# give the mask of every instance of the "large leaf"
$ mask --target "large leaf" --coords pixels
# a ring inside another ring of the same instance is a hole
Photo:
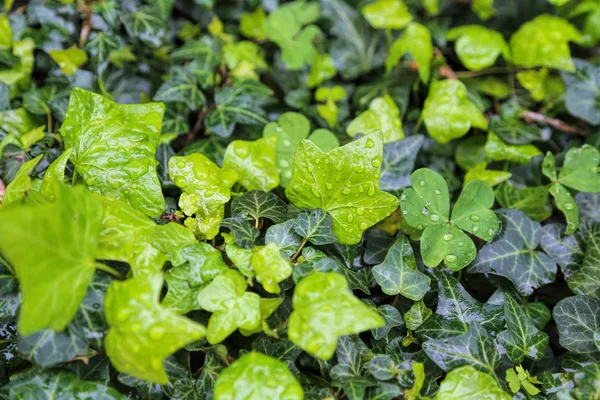
[[[540,243],[542,232],[541,225],[537,222],[532,220],[521,211],[512,209],[497,210],[502,222],[502,229],[498,236],[480,250],[473,264],[468,271],[472,272],[489,273],[503,276],[512,281],[518,291],[523,295],[530,295],[535,289],[554,281],[557,268],[555,262],[545,253],[536,250]]]
[[[263,218],[268,219],[274,222],[280,222],[284,220],[287,212],[287,205],[278,197],[275,194],[262,191],[252,191],[246,193],[239,197],[235,198],[231,205],[231,214],[234,216],[240,216],[244,218],[251,218],[257,221]]]
[[[380,130],[383,132],[384,143],[390,143],[398,141],[404,138],[404,133],[402,129],[402,122],[400,116],[400,111],[391,96],[387,95],[386,96],[374,99],[369,105],[369,109],[357,116],[347,127],[346,132],[349,136],[354,137],[360,134],[365,135]]]
[[[291,400],[301,400],[305,397],[302,388],[290,371],[285,363],[276,359],[258,352],[250,352],[241,357],[221,372],[215,384],[214,393],[214,399],[236,399],[240,398],[253,399],[276,400],[284,398]]]
[[[480,70],[492,66],[495,62],[498,56],[502,55],[505,59],[510,60],[510,51],[508,45],[500,33],[486,28],[479,25],[462,25],[448,31],[446,38],[450,40],[455,40],[455,50],[462,63],[470,70]]]
[[[467,332],[470,324],[476,322],[491,332],[497,332],[503,327],[504,323],[502,316],[503,311],[501,307],[490,304],[483,304],[474,299],[454,277],[444,274],[439,281],[439,298],[436,313],[418,328],[416,333],[419,337],[436,340],[458,335],[462,334]]]
[[[402,29],[411,22],[413,17],[409,12],[407,7],[403,0],[378,0],[362,7],[362,13],[372,27],[376,29]]]
[[[384,326],[385,322],[382,317],[355,297],[349,289],[347,280],[343,276],[336,273],[325,273],[315,272],[299,282],[295,288],[293,300],[294,310],[290,316],[288,335],[289,339],[299,347],[316,357],[327,360],[333,356],[338,338],[347,335],[354,334]]]
[[[268,136],[255,141],[235,140],[229,143],[225,154],[222,168],[237,172],[239,183],[249,191],[256,190],[269,191],[279,185],[279,174],[276,165],[276,144],[278,140],[278,136]]]
[[[498,386],[496,379],[492,376],[478,370],[472,366],[467,365],[456,369],[449,372],[441,383],[440,388],[434,400],[479,400],[483,398],[497,400],[509,400],[513,397]]]
[[[598,359],[600,356],[600,352],[595,341],[595,334],[600,327],[600,300],[594,297],[583,295],[579,295],[565,298],[558,302],[553,311],[553,317],[556,323],[559,335],[560,344],[570,352],[590,358]]]
[[[594,65],[581,60],[575,59],[574,61],[576,70],[573,72],[562,72],[561,75],[566,87],[566,91],[565,102],[567,109],[571,115],[582,119],[593,125],[600,125],[600,108],[597,101],[600,88],[600,72],[598,67]]]
[[[62,187],[56,198],[56,202],[38,206],[16,205],[2,208],[0,212],[0,224],[2,232],[11,232],[0,237],[0,249],[14,267],[21,289],[23,297],[19,322],[19,332],[24,335],[31,334],[44,328],[51,328],[57,331],[64,329],[74,316],[80,303],[86,294],[88,285],[92,281],[95,269],[94,261],[103,214],[103,209],[84,188],[68,189]]]
[[[485,118],[481,112],[471,101],[467,96],[467,90],[463,83],[457,80],[434,81],[430,87],[428,95],[423,108],[422,117],[429,133],[434,139],[440,143],[446,143],[453,139],[459,138],[465,135],[471,127],[486,128],[488,124]]]
[[[185,345],[204,337],[205,328],[199,324],[165,309],[158,302],[163,283],[161,274],[149,274],[122,282],[113,282],[108,289],[105,301],[105,313],[110,329],[105,339],[106,352],[113,366],[120,371],[142,379],[162,384],[168,383],[168,377],[163,364],[166,357]]]
[[[158,216],[165,210],[165,203],[156,172],[157,162],[154,157],[158,144],[162,123],[162,116],[164,112],[164,105],[157,103],[149,103],[141,105],[124,105],[113,102],[103,97],[79,88],[73,88],[66,117],[61,129],[66,149],[72,149],[71,159],[90,190],[96,193],[121,199],[150,216]]]
[[[405,235],[401,235],[397,239],[388,252],[383,262],[373,268],[373,272],[374,276],[384,293],[391,295],[401,294],[409,299],[417,301],[421,299],[429,289],[431,281],[429,277],[418,270],[411,245]]]
[[[333,216],[333,232],[342,244],[354,244],[361,240],[363,231],[392,213],[398,207],[398,200],[393,196],[379,189],[379,171],[382,161],[382,133],[367,136],[324,154],[312,141],[303,141],[299,146],[295,156],[292,180],[286,191],[286,195],[294,205],[300,208],[321,208]]]

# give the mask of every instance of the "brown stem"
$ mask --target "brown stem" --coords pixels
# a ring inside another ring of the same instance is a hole
[[[521,117],[528,123],[537,122],[545,124],[553,127],[556,129],[569,133],[575,134],[581,136],[587,136],[587,131],[574,126],[568,124],[560,120],[548,117],[542,114],[536,112],[530,111],[525,111],[521,113]]]
[[[296,252],[295,252],[290,261],[293,262],[296,260],[296,259],[300,254],[304,246],[306,245],[308,238],[304,238],[301,244]]]
[[[84,46],[93,27],[92,24],[92,4],[79,6],[79,11],[85,15],[85,19],[82,26],[81,33],[80,31],[79,48]]]

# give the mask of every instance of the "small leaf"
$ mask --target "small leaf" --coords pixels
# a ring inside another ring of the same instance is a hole
[[[276,223],[285,220],[287,211],[287,205],[278,197],[275,194],[262,191],[252,191],[243,194],[243,195],[234,199],[231,205],[231,212],[232,216],[240,216],[243,218],[251,217],[256,221],[263,218],[268,219]]]
[[[600,192],[600,171],[599,167],[600,159],[600,151],[589,145],[585,145],[580,148],[573,148],[568,151],[565,156],[563,166],[558,175],[558,181],[563,185],[576,190],[586,192]]]
[[[260,234],[260,231],[249,223],[248,221],[244,219],[239,217],[233,218],[227,218],[222,221],[221,226],[229,228],[234,235],[235,241],[237,245],[243,248],[251,249]]]
[[[504,294],[504,312],[507,325],[507,330],[502,332],[498,335],[498,340],[506,350],[509,357],[514,363],[521,363],[525,357],[535,360],[540,360],[544,355],[546,349],[549,343],[549,336],[545,333],[537,329],[521,307],[510,295]]]
[[[108,289],[105,301],[105,310],[107,321],[110,327],[105,339],[106,352],[113,366],[120,371],[142,379],[162,384],[168,384],[168,378],[163,364],[166,357],[185,345],[204,337],[205,329],[202,325],[168,311],[160,305],[159,298],[163,283],[161,274],[149,274],[122,282],[113,282]]]
[[[294,231],[301,237],[307,240],[314,245],[323,245],[333,243],[337,240],[332,230],[333,221],[331,215],[324,211],[318,208],[314,209],[302,209],[294,222]]]
[[[249,38],[262,40],[266,38],[265,27],[266,15],[264,9],[260,6],[250,13],[243,12],[240,17],[240,30],[241,34]]]
[[[497,135],[492,132],[489,132],[487,141],[484,148],[487,159],[494,161],[507,161],[522,164],[526,164],[534,157],[544,155],[537,147],[529,144],[525,145],[515,145],[505,144]]]
[[[472,181],[480,180],[486,183],[492,187],[497,185],[509,179],[512,175],[512,173],[504,171],[498,171],[494,170],[486,169],[487,163],[484,162],[479,164],[468,170],[465,175],[463,185],[465,185]]]
[[[64,74],[71,76],[76,72],[79,67],[87,62],[88,58],[86,52],[80,49],[74,45],[69,48],[64,50],[51,50],[47,52],[53,60],[58,64]]]
[[[373,268],[373,272],[374,276],[384,293],[391,295],[401,294],[410,299],[416,301],[421,299],[429,289],[431,281],[429,277],[419,271],[417,267],[412,248],[406,236],[400,235],[389,250],[383,263],[378,265]]]
[[[293,218],[282,223],[270,226],[267,230],[265,237],[265,244],[273,243],[277,245],[282,255],[288,259],[290,259],[300,246],[303,238],[294,231],[296,222]]]
[[[381,190],[397,190],[405,187],[410,186],[410,175],[414,168],[416,158],[423,144],[424,138],[422,135],[414,135],[400,141],[384,145],[384,152],[381,170],[380,184]]]
[[[292,342],[313,356],[326,360],[330,359],[334,355],[338,337],[359,333],[364,331],[381,327],[385,325],[384,319],[354,296],[349,289],[347,280],[342,276],[336,273],[325,273],[315,272],[299,282],[295,288],[293,300],[294,309],[289,320],[288,336]],[[325,320],[327,325],[322,325]]]
[[[251,259],[251,263],[256,275],[257,281],[262,284],[263,288],[269,293],[280,293],[279,283],[291,276],[292,272],[292,268],[289,262],[282,257],[276,244],[272,243],[265,246],[253,254]]]
[[[416,301],[404,315],[404,319],[407,329],[411,331],[415,330],[431,317],[433,313],[425,304],[423,301]]]
[[[600,108],[597,103],[597,94],[600,89],[600,83],[598,67],[594,65],[578,59],[573,59],[576,70],[572,72],[561,72],[562,79],[566,87],[565,104],[570,114],[577,118],[580,118],[593,125],[600,125]]]
[[[23,163],[15,175],[13,179],[6,187],[2,202],[5,207],[8,204],[17,202],[23,199],[30,190],[32,184],[32,180],[29,174],[31,173],[43,157],[43,155],[40,155],[35,158]]]
[[[251,331],[259,327],[261,323],[260,298],[258,294],[246,291],[247,285],[242,275],[234,270],[230,270],[218,276],[211,282],[200,290],[197,297],[198,302],[202,309],[212,312],[207,329],[207,339],[211,344],[220,343],[238,328]]]
[[[258,352],[250,352],[245,354],[220,373],[216,381],[214,391],[214,399],[218,400],[247,398],[245,399],[277,400],[283,398],[287,400],[301,400],[305,397],[302,388],[284,362]]]
[[[66,149],[73,149],[71,160],[84,180],[90,190],[96,193],[121,199],[150,216],[160,216],[165,208],[165,203],[156,172],[157,162],[154,157],[158,144],[164,110],[164,105],[157,103],[126,105],[115,103],[101,96],[79,88],[73,88],[65,120],[61,128],[61,133],[64,138]]]
[[[179,206],[184,213],[189,216],[194,216],[195,229],[208,239],[214,238],[218,232],[219,225],[224,216],[225,205],[230,199],[231,188],[236,181],[238,176],[236,172],[224,168],[220,168],[202,154],[196,153],[186,156],[174,156],[169,159],[169,176],[174,183],[184,191],[179,200]]]
[[[467,90],[463,83],[457,80],[434,81],[430,87],[429,93],[424,106],[422,117],[429,133],[438,143],[446,143],[453,139],[459,138],[465,135],[471,127],[486,128],[488,124],[485,118],[479,109],[471,102],[467,96]]]
[[[386,70],[389,73],[402,57],[407,53],[417,62],[419,76],[422,82],[427,83],[429,80],[431,72],[431,61],[433,58],[433,47],[431,35],[427,27],[415,22],[411,22],[406,28],[400,38],[394,41],[390,47],[388,55],[385,62]]]
[[[160,86],[154,96],[153,100],[157,101],[183,103],[191,110],[198,110],[206,101],[204,94],[200,91],[196,77],[186,69],[179,67],[174,67],[171,72],[168,79]]]
[[[389,143],[396,142],[404,138],[404,133],[402,129],[402,122],[400,116],[400,111],[391,96],[386,95],[383,97],[376,98],[370,102],[369,109],[360,114],[350,123],[346,129],[346,133],[353,138],[359,134],[365,135],[380,130],[383,132],[384,143]]]
[[[409,12],[407,7],[403,0],[377,0],[374,2],[366,5],[362,7],[362,13],[372,27],[376,29],[401,29],[408,25],[412,21],[413,17]]]
[[[595,343],[594,334],[600,327],[600,300],[594,297],[583,295],[578,295],[564,298],[560,300],[553,310],[553,317],[558,329],[560,345],[575,354],[578,354],[597,359],[600,355],[600,352]]]
[[[310,141],[303,141],[299,146],[295,156],[293,174],[291,183],[286,190],[286,195],[297,208],[321,208],[333,217],[333,231],[341,244],[354,244],[359,242],[365,230],[390,214],[397,208],[398,200],[388,193],[381,191],[378,187],[378,175],[382,160],[382,135],[380,133],[366,136],[344,146],[324,153]]]
[[[497,58],[501,54],[506,60],[510,60],[510,51],[508,46],[501,33],[484,27],[479,25],[463,25],[449,30],[445,37],[449,40],[455,41],[455,50],[461,62],[470,70],[480,70],[494,65]]]
[[[496,199],[503,208],[512,208],[522,211],[534,220],[539,222],[548,218],[552,213],[552,207],[548,199],[548,190],[545,186],[517,187],[508,182],[499,186],[495,192]]]
[[[223,168],[236,172],[239,176],[238,182],[249,191],[256,190],[269,191],[279,185],[279,175],[276,165],[276,144],[279,139],[275,136],[270,136],[253,141],[235,140],[229,144],[225,153],[223,164]]]

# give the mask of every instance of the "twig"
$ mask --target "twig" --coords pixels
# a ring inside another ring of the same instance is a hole
[[[107,265],[103,264],[99,262],[95,262],[94,265],[96,269],[101,270],[108,273],[112,275],[118,279],[123,280],[125,279],[120,273],[111,267]]]
[[[91,31],[93,27],[92,24],[92,5],[79,6],[79,11],[85,15],[85,19],[82,26],[81,33],[80,31],[79,48],[84,46]]]
[[[304,246],[306,245],[308,238],[304,238],[301,244],[296,252],[295,252],[290,261],[293,262],[294,262],[301,252]]]
[[[553,127],[556,129],[569,133],[575,134],[581,136],[586,136],[588,132],[579,128],[568,124],[560,120],[548,117],[542,114],[536,112],[530,111],[525,111],[521,113],[521,117],[528,123],[537,122],[545,124]]]
[[[486,75],[495,74],[510,74],[522,71],[529,70],[530,68],[506,67],[493,67],[477,71],[460,71],[455,73],[458,78],[466,78]]]
[[[438,68],[438,73],[439,71],[440,75],[448,79],[458,79],[458,77],[455,71],[448,65],[445,65]]]

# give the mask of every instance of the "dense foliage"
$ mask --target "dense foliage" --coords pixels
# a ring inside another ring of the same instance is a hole
[[[596,0],[238,0],[4,0],[0,27],[0,399],[172,399],[259,400],[338,399],[361,400],[600,399],[600,57],[600,2]]]

